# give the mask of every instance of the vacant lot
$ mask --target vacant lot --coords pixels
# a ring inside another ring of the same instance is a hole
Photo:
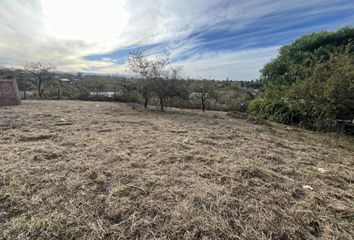
[[[315,133],[282,125],[236,118],[221,112],[203,112],[171,109],[164,113],[116,103],[61,101],[28,101],[17,107],[0,108],[0,239],[146,239],[354,239],[354,145],[352,139],[332,134]]]

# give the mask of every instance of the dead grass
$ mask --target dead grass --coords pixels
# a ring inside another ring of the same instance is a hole
[[[138,106],[133,109],[127,105],[114,103],[62,101],[25,101],[20,107],[0,108],[0,238],[9,239],[267,239],[354,239],[354,143],[352,139],[333,134],[316,133],[272,123],[266,125],[227,115],[221,112],[211,112],[203,113],[198,111],[171,109],[166,113],[160,113],[154,110],[145,110]]]

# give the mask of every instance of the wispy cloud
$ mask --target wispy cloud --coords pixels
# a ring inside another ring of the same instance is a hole
[[[0,12],[0,64],[15,66],[21,65],[27,60],[49,61],[58,65],[59,69],[69,71],[93,71],[105,73],[127,72],[125,61],[130,51],[140,49],[152,54],[170,51],[173,64],[182,64],[189,76],[212,76],[219,79],[253,79],[259,77],[259,69],[271,58],[275,56],[279,47],[290,42],[303,34],[321,30],[332,30],[345,25],[354,25],[354,5],[352,0],[236,0],[218,0],[214,1],[198,0],[76,0],[53,1],[49,0],[2,0],[0,4],[1,9],[7,9]]]

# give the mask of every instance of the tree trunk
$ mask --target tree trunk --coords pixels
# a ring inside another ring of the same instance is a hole
[[[148,99],[149,98],[145,97],[145,101],[144,106],[146,109],[148,106]]]
[[[42,80],[40,79],[39,78],[38,87],[38,94],[41,99],[42,97],[42,89],[41,88],[42,84]]]
[[[58,89],[57,92],[57,99],[60,100],[60,89]]]
[[[39,98],[42,98],[42,89],[41,88],[42,84],[39,80],[38,85],[38,94]]]
[[[202,110],[204,113],[206,106],[205,105],[205,101],[203,97],[202,100]]]
[[[203,93],[201,98],[202,102],[202,111],[204,112],[206,108],[205,101],[206,101],[206,97],[205,93]]]
[[[28,99],[27,98],[27,93],[25,89],[24,91],[24,100]]]
[[[164,103],[163,98],[160,98],[160,108],[163,113],[164,111]]]
[[[114,89],[114,101],[118,100],[117,99],[117,87],[115,84]]]

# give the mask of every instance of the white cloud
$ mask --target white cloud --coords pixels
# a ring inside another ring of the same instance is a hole
[[[41,0],[42,11],[43,15],[43,25],[44,23],[46,33],[51,36],[62,39],[85,40],[85,41],[95,45],[96,51],[101,50],[110,50],[117,46],[117,42],[121,33],[126,26],[128,18],[128,13],[124,9],[125,1],[115,0],[102,0],[98,1],[76,0],[62,0],[58,1],[48,0]]]
[[[1,21],[0,28],[1,41],[0,42],[0,63],[6,66],[19,67],[27,61],[39,61],[52,62],[61,66],[72,64],[81,66],[85,64],[80,59],[81,54],[88,52],[91,47],[88,43],[82,40],[59,39],[48,35],[45,31],[43,21],[42,9],[40,3],[35,0],[19,0],[15,1],[9,0],[5,0],[0,3],[1,7],[0,16]]]

